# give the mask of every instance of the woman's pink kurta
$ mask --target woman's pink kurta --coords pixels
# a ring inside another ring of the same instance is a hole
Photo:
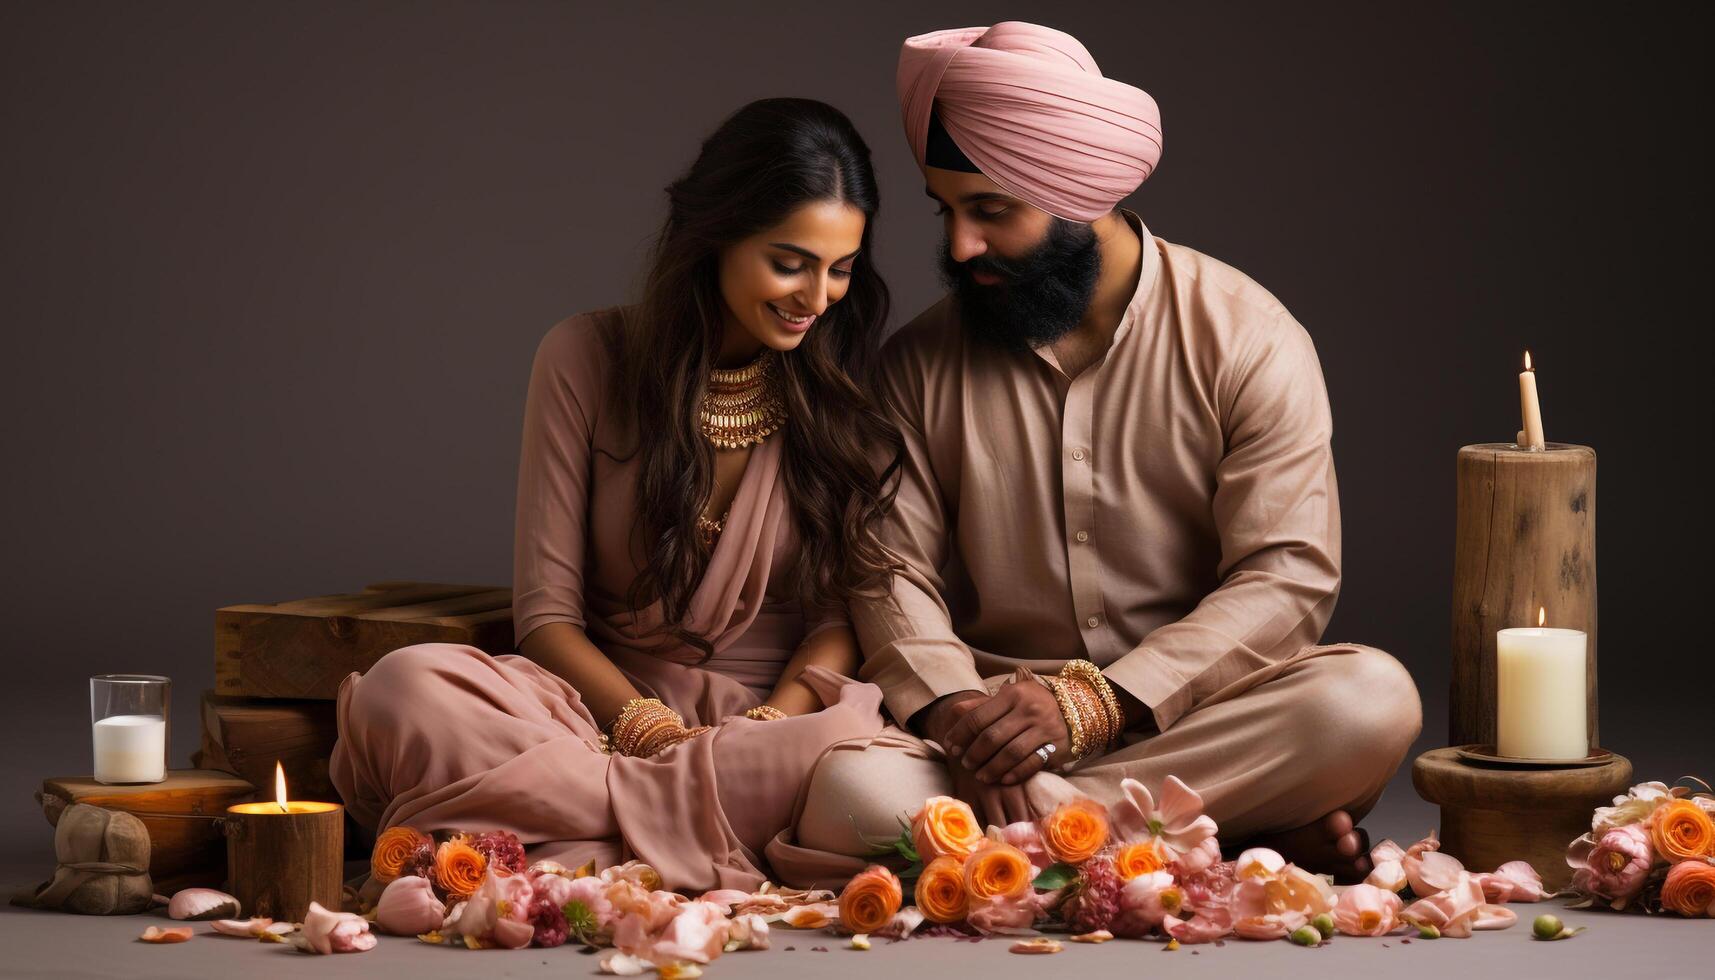
[[[672,888],[755,887],[768,877],[762,846],[789,821],[794,799],[823,750],[841,740],[872,737],[881,730],[880,689],[813,667],[804,677],[830,707],[813,714],[764,723],[737,717],[766,697],[792,653],[809,634],[845,621],[797,602],[786,571],[796,548],[781,465],[784,440],[776,435],[753,450],[708,567],[691,599],[685,625],[712,645],[713,655],[649,631],[661,620],[658,603],[632,617],[625,595],[641,564],[633,540],[636,467],[611,416],[607,388],[613,363],[604,334],[622,311],[610,310],[569,319],[552,328],[537,351],[527,397],[517,503],[513,612],[517,640],[549,622],[581,627],[645,696],[659,697],[693,725],[717,725],[716,730],[646,760],[602,754],[599,726],[571,685],[521,655],[492,657],[462,644],[426,644],[394,650],[363,675],[348,675],[338,697],[339,738],[331,761],[331,777],[357,821],[377,829],[403,824],[423,830],[511,830],[527,844],[532,857],[607,864],[638,857],[657,868]]]

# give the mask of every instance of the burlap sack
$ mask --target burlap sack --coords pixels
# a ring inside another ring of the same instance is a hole
[[[11,899],[15,905],[85,914],[132,914],[144,911],[152,905],[153,885],[149,874],[150,838],[143,822],[131,813],[84,804],[72,804],[61,814],[56,826],[55,843],[58,866],[52,879],[32,890],[21,891]]]

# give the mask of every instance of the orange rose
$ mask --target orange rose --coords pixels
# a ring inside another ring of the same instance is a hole
[[[1688,917],[1715,917],[1715,863],[1694,859],[1676,863],[1669,869],[1660,894],[1662,905],[1666,909]]]
[[[886,868],[872,864],[849,882],[839,896],[838,907],[841,924],[852,932],[865,934],[877,931],[887,924],[898,911],[902,903],[902,886],[899,878]]]
[[[406,826],[395,826],[384,830],[378,837],[372,853],[372,875],[378,882],[387,883],[400,877],[405,863],[418,848],[426,844],[433,845],[432,839],[416,830]]]
[[[480,885],[486,869],[486,860],[481,853],[462,839],[453,839],[442,843],[435,852],[434,870],[435,878],[442,890],[455,900],[467,898],[475,892]]]
[[[1034,875],[1034,868],[1026,854],[1016,847],[1000,842],[991,841],[964,860],[963,867],[964,885],[969,896],[978,899],[987,899],[996,897],[1017,898],[1029,892]]]
[[[1114,856],[1115,869],[1122,881],[1128,881],[1138,876],[1160,870],[1165,866],[1155,839],[1125,845],[1118,849]]]
[[[928,920],[939,923],[953,923],[962,920],[966,915],[967,899],[963,876],[963,862],[956,857],[944,856],[933,860],[924,868],[916,883],[914,896],[916,905]]]
[[[959,799],[938,795],[927,800],[912,822],[911,831],[912,841],[920,860],[926,863],[943,856],[949,856],[962,860],[979,847],[984,839],[978,820],[969,805]]]
[[[1674,799],[1657,808],[1651,818],[1651,839],[1657,853],[1669,861],[1678,861],[1706,855],[1715,856],[1715,821],[1695,801],[1688,799]]]
[[[1058,806],[1045,820],[1043,826],[1043,841],[1051,856],[1058,861],[1076,864],[1089,858],[1106,843],[1109,828],[1105,810],[1092,800],[1082,799]]]

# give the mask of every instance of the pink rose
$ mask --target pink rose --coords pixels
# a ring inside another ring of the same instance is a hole
[[[1648,830],[1641,824],[1626,824],[1610,828],[1595,839],[1593,832],[1582,835],[1569,846],[1566,861],[1574,870],[1571,886],[1578,892],[1607,901],[1614,909],[1623,909],[1641,890],[1655,861],[1655,857]]]
[[[385,933],[402,936],[413,936],[439,929],[445,921],[447,912],[445,904],[435,893],[431,882],[424,877],[411,875],[397,878],[388,884],[382,892],[376,905],[375,925]]]
[[[1332,914],[1336,928],[1343,934],[1355,936],[1381,936],[1393,931],[1399,925],[1397,917],[1402,909],[1402,901],[1396,893],[1368,884],[1358,884],[1346,889],[1337,900]]]
[[[377,946],[377,937],[369,931],[368,921],[353,913],[330,911],[312,900],[306,915],[302,930],[303,938],[308,949],[319,954],[328,954],[367,951]]]

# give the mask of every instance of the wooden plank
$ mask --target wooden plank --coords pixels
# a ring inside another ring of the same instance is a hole
[[[514,652],[509,589],[491,586],[449,585],[401,581],[372,584],[362,592],[281,603],[228,606],[215,612],[215,692],[220,695],[302,699],[333,699],[347,674],[364,671],[392,649],[427,642],[465,643],[496,655]]]
[[[226,846],[224,833],[214,818],[223,817],[227,806],[256,799],[256,789],[251,783],[227,772],[200,770],[170,770],[161,784],[104,785],[87,776],[55,777],[43,781],[40,798],[50,824],[56,823],[63,808],[77,802],[135,813],[149,831],[151,845],[150,871],[158,892],[162,886],[182,887],[188,883],[218,886],[224,875]]]

